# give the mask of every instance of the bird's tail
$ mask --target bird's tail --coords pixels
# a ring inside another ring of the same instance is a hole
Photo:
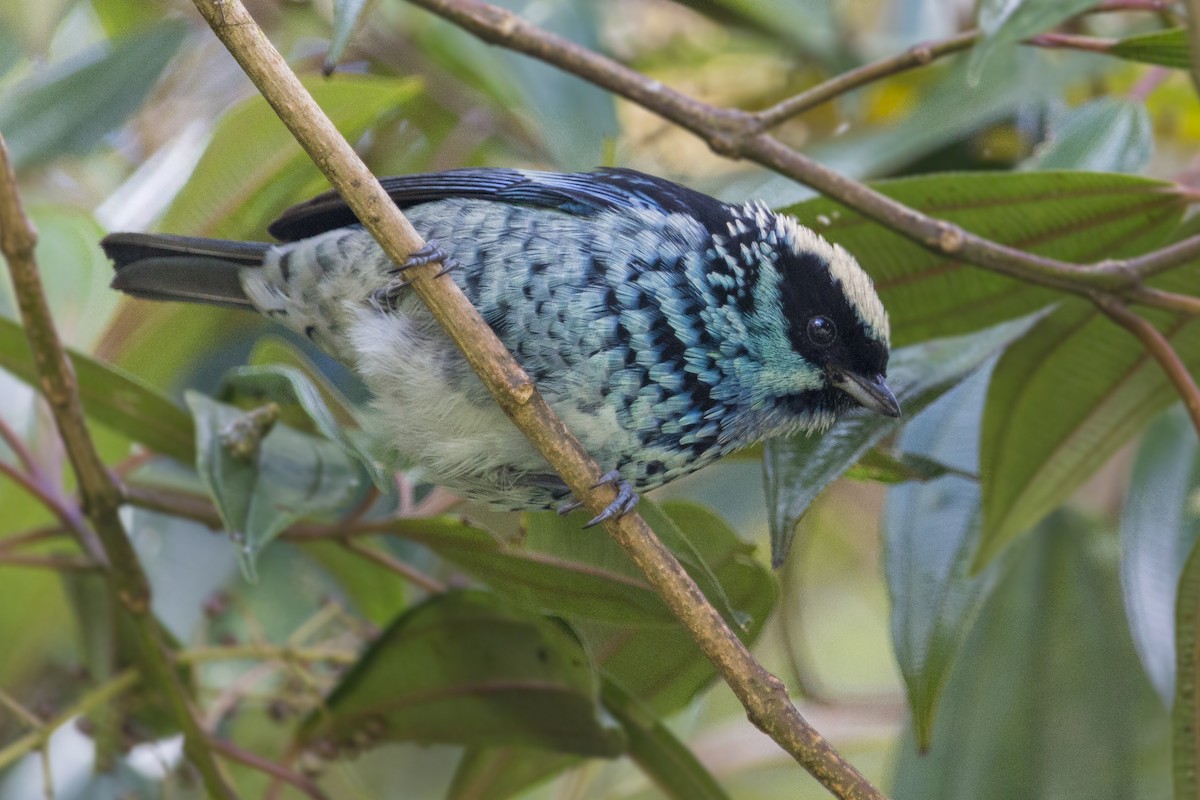
[[[118,233],[107,236],[101,243],[105,253],[114,263],[116,274],[111,284],[113,288],[134,296],[151,299],[192,302],[249,309],[253,307],[243,291],[239,273],[245,268],[261,266],[271,244],[222,240],[158,234]]]

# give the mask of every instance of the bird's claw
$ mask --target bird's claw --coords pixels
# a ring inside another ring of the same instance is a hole
[[[435,240],[429,240],[424,246],[410,254],[403,264],[395,265],[387,271],[394,276],[388,284],[372,293],[370,302],[381,311],[395,311],[400,292],[412,283],[401,275],[409,269],[440,261],[442,268],[434,277],[441,277],[458,266],[458,262],[446,253]]]
[[[621,478],[620,473],[614,470],[606,473],[591,488],[595,489],[607,484],[613,486],[617,491],[617,496],[603,511],[588,522],[582,527],[589,528],[611,519],[620,517],[631,511],[638,502],[640,498],[634,489],[631,483]]]
[[[442,269],[433,277],[439,277],[458,266],[457,261],[450,256],[440,245],[437,241],[431,239],[423,246],[409,255],[403,264],[396,265],[389,271],[393,274],[399,274],[413,268],[436,262],[442,263]]]

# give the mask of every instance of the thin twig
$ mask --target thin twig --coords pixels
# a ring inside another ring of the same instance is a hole
[[[1099,309],[1115,322],[1135,335],[1151,355],[1157,360],[1180,395],[1199,436],[1200,432],[1200,388],[1168,340],[1156,327],[1140,316],[1132,312],[1123,304],[1110,298],[1101,296],[1094,300]]]
[[[39,728],[45,725],[44,721],[14,698],[2,689],[0,689],[0,704],[7,708],[13,715],[22,719],[28,727],[35,729]]]
[[[0,475],[6,476],[37,500],[47,509],[69,530],[73,533],[78,541],[85,541],[92,536],[82,515],[60,497],[36,475],[28,473],[0,459]]]
[[[1029,44],[1050,49],[1071,49],[1105,54],[1109,52],[1117,43],[1117,39],[1100,38],[1074,34],[1051,32],[1031,37],[1025,41]]]
[[[0,417],[0,437],[14,453],[27,473],[33,474],[38,471],[38,465],[30,451],[22,439],[4,419]]]
[[[349,538],[343,538],[338,542],[343,548],[364,558],[398,575],[413,584],[432,594],[440,594],[446,592],[446,586],[406,563],[378,549]]]
[[[927,65],[938,58],[970,48],[981,37],[979,31],[971,30],[943,40],[915,45],[899,55],[883,58],[841,74],[807,90],[752,115],[762,130],[769,129],[814,107],[871,82],[911,69]]]
[[[46,526],[10,536],[0,538],[0,553],[9,552],[46,541],[56,539],[66,535],[67,531],[62,526]]]
[[[137,684],[139,677],[135,670],[128,669],[88,691],[76,702],[54,715],[38,728],[20,737],[0,750],[0,773],[19,758],[46,745],[54,731],[78,716],[82,716],[110,702]]]
[[[315,800],[329,800],[328,796],[312,781],[280,764],[243,749],[226,740],[214,736],[209,739],[211,747],[225,757],[271,776],[294,787]]]
[[[221,661],[259,660],[301,663],[317,663],[321,662],[345,665],[350,665],[356,662],[358,655],[352,650],[318,646],[300,647],[253,643],[200,647],[196,647],[180,651],[176,654],[175,661],[180,664],[194,664]]]
[[[959,226],[925,215],[802,155],[763,130],[754,113],[716,107],[690,97],[613,60],[535,26],[515,14],[479,0],[409,0],[413,4],[435,13],[488,42],[532,56],[621,96],[696,134],[720,155],[750,160],[809,186],[935,252],[1035,284],[1090,298],[1097,290],[1127,295],[1131,301],[1177,310],[1191,306],[1177,303],[1177,295],[1139,292],[1138,259],[1106,263],[1103,269],[1092,269],[1010,247],[967,232]],[[1163,270],[1182,263],[1183,258],[1161,260]]]
[[[164,695],[185,738],[185,751],[200,773],[210,796],[232,800],[233,794],[224,781],[191,708],[186,689],[168,661],[160,635],[159,627],[151,612],[149,583],[118,515],[121,493],[97,452],[86,423],[74,372],[58,335],[45,296],[35,256],[37,234],[22,207],[6,145],[0,135],[0,248],[7,260],[26,335],[29,340],[42,391],[48,403],[74,471],[92,531],[78,540],[88,558],[107,567],[115,602],[129,615],[140,646],[136,649],[140,665],[148,681]]]
[[[750,718],[831,791],[841,798],[882,798],[881,794],[810,725],[793,705],[783,684],[755,660],[668,550],[656,538],[638,514],[629,514],[604,526],[632,558],[744,705]],[[392,260],[399,264],[425,243],[320,109],[238,0],[193,0],[200,12],[306,151]],[[432,264],[406,271],[412,287],[462,352],[500,406],[590,511],[597,514],[615,498],[613,487],[594,488],[603,472],[537,392],[534,385],[453,281],[436,280],[441,264]]]
[[[29,554],[0,552],[0,567],[24,567],[41,568],[64,572],[92,571],[103,570],[102,566],[83,557],[78,556],[34,555]]]

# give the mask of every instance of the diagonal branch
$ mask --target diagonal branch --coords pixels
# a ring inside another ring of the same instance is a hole
[[[43,395],[49,404],[79,484],[85,512],[97,537],[84,536],[79,540],[89,559],[106,567],[114,598],[131,619],[140,645],[138,655],[143,674],[161,690],[185,736],[185,750],[202,775],[209,794],[215,798],[232,798],[194,715],[185,688],[169,662],[159,634],[158,624],[150,610],[150,586],[117,513],[123,496],[97,453],[86,423],[75,376],[52,319],[35,258],[36,232],[23,210],[4,140],[0,135],[0,249],[8,263],[25,330],[30,343]]]
[[[788,697],[785,686],[757,662],[706,599],[672,554],[659,542],[639,515],[631,514],[605,524],[607,530],[630,555],[743,703],[750,718],[835,794],[842,798],[882,798],[881,794],[804,720]],[[194,0],[196,7],[307,152],[390,257],[399,264],[425,243],[314,101],[238,0]],[[614,498],[612,488],[593,489],[602,471],[537,392],[534,385],[454,283],[435,279],[441,265],[435,263],[406,271],[415,290],[466,357],[501,408],[562,477],[571,491],[597,514]]]
[[[1200,313],[1200,303],[1189,297],[1142,289],[1143,262],[1153,261],[1156,272],[1172,268],[1200,255],[1200,236],[1181,244],[1162,256],[1158,252],[1134,259],[1104,262],[1092,268],[1029,253],[988,240],[954,225],[918,212],[795,151],[764,130],[759,116],[742,110],[721,108],[696,100],[622,64],[533,25],[509,11],[478,0],[408,0],[486,41],[534,57],[619,95],[694,133],[720,155],[748,159],[807,185],[933,251],[1029,282],[1089,298],[1099,291],[1115,294],[1134,302],[1193,314]]]

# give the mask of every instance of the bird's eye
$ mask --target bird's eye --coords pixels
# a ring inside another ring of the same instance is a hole
[[[833,344],[837,337],[837,328],[833,321],[827,317],[821,316],[815,316],[809,320],[807,327],[807,335],[812,343],[820,347],[827,347]]]

